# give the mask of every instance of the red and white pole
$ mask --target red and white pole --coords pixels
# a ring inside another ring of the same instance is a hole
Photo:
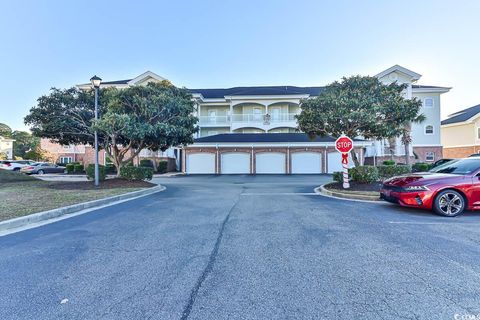
[[[343,176],[343,188],[348,189],[350,186],[349,182],[348,165],[348,153],[342,153],[342,158]]]

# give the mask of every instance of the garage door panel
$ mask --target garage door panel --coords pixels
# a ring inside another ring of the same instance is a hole
[[[286,155],[282,153],[266,152],[264,153],[260,153],[256,154],[256,174],[286,174]]]
[[[337,152],[328,153],[328,157],[327,172],[330,173],[341,171],[343,170],[342,164],[341,161],[342,157],[341,153]],[[350,153],[349,152],[348,160],[349,164],[349,168],[351,168],[355,166],[351,157]]]
[[[291,154],[291,174],[318,174],[322,173],[322,153],[306,152],[296,152]]]
[[[235,153],[225,153],[221,155],[221,174],[250,174],[250,153],[240,153],[242,152]]]
[[[215,154],[209,153],[196,153],[187,155],[186,172],[189,174],[215,174]]]

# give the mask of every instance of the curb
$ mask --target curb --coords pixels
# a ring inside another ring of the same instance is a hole
[[[62,216],[72,214],[87,209],[93,210],[102,207],[112,205],[120,201],[125,201],[163,191],[167,188],[166,187],[159,185],[157,186],[146,189],[100,199],[71,205],[46,211],[35,213],[25,216],[11,219],[0,222],[0,232],[9,232],[11,229],[18,228],[28,227],[28,225],[36,224],[48,220],[58,218]]]
[[[364,202],[371,203],[385,203],[378,197],[380,196],[372,196],[356,194],[350,194],[328,190],[323,185],[320,186],[314,189],[314,192],[318,194],[326,196],[343,200],[347,200]]]

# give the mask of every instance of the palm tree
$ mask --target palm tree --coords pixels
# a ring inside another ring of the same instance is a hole
[[[411,134],[411,129],[412,123],[419,123],[423,122],[426,118],[424,114],[420,114],[411,122],[404,123],[403,128],[403,130],[401,140],[404,146],[405,150],[405,164],[408,165],[410,164],[410,145],[412,141]]]

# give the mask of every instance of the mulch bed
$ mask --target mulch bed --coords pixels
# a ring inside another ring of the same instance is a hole
[[[147,188],[156,186],[155,184],[145,181],[130,181],[122,179],[114,178],[116,179],[108,179],[104,181],[101,181],[98,189],[103,189],[126,188]],[[65,190],[89,190],[96,189],[93,181],[79,181],[65,182],[49,182],[48,187],[52,189]]]
[[[350,182],[350,187],[349,189],[345,189],[343,188],[343,184],[338,182],[336,182],[325,185],[326,190],[327,189],[343,191],[347,190],[350,191],[364,191],[379,192],[382,184],[381,182],[369,183],[362,183]]]

